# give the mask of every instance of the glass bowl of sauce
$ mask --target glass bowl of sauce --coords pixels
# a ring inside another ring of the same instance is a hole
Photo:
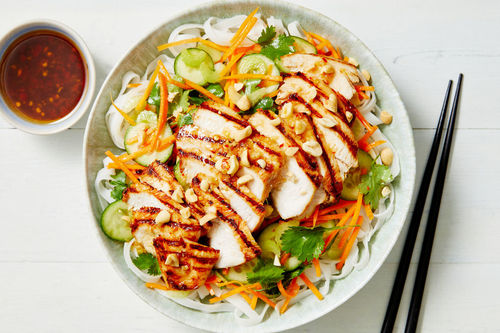
[[[25,24],[9,32],[0,42],[0,113],[14,126],[24,131],[35,134],[51,134],[59,132],[71,126],[83,116],[89,107],[93,97],[95,86],[95,70],[92,58],[88,49],[84,42],[74,31],[62,24],[52,21],[38,21]]]

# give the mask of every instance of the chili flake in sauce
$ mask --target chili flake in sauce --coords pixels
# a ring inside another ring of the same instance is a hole
[[[56,32],[45,30],[40,30],[23,35],[13,42],[5,52],[0,65],[0,86],[2,95],[11,108],[22,117],[33,122],[52,122],[62,118],[72,111],[78,103],[84,91],[86,74],[83,59],[77,47],[66,37]]]

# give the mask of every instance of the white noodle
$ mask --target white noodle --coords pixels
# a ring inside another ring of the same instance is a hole
[[[124,258],[127,265],[132,272],[143,281],[145,282],[154,283],[159,281],[161,277],[161,275],[157,276],[153,276],[146,273],[136,267],[132,260],[130,251],[131,247],[135,240],[135,239],[130,240],[132,241],[127,242],[124,244],[123,253]]]

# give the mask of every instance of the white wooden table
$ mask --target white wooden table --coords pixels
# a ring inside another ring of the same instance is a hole
[[[408,109],[414,130],[419,183],[448,78],[455,79],[460,71],[465,74],[461,106],[455,143],[447,179],[419,327],[422,332],[500,332],[500,229],[497,224],[500,219],[500,127],[498,98],[500,86],[500,1],[383,0],[373,1],[307,1],[307,6],[329,16],[344,25],[362,39],[375,53],[390,72]],[[128,289],[111,268],[95,236],[83,189],[82,144],[86,117],[72,128],[60,134],[46,137],[28,135],[0,120],[0,204],[2,236],[0,240],[0,332],[193,332],[197,331],[165,317],[145,304]],[[98,87],[117,60],[141,37],[159,24],[198,1],[108,1],[90,0],[74,2],[60,1],[4,0],[0,7],[0,36],[24,21],[41,17],[56,19],[71,26],[82,35],[93,53],[98,73]],[[338,309],[314,322],[299,328],[298,332],[375,332],[380,329],[402,246],[402,237],[385,263],[365,288]],[[402,301],[402,309],[408,309],[410,283]],[[402,332],[406,315],[401,315],[397,322],[397,331]],[[409,274],[415,272],[415,260]]]

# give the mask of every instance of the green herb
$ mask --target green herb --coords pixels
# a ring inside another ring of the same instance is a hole
[[[295,52],[295,49],[293,45],[294,41],[293,37],[284,35],[280,35],[274,39],[270,44],[262,48],[260,53],[266,56],[272,60],[278,60],[281,56]]]
[[[218,83],[213,83],[215,84],[210,84],[206,89],[217,97],[222,98],[224,97],[224,91],[220,84]]]
[[[274,265],[272,260],[268,260],[260,259],[256,266],[254,267],[253,271],[247,274],[247,279],[249,283],[254,283],[259,282],[265,288],[280,281],[283,277],[284,269],[280,267]]]
[[[113,188],[111,192],[111,197],[116,200],[121,200],[123,195],[123,192],[128,186],[126,182],[126,176],[124,172],[120,171],[113,176],[110,177],[114,179],[109,182],[113,187]]]
[[[301,265],[297,268],[294,270],[290,272],[287,272],[286,277],[287,280],[291,280],[297,277],[302,274],[305,270],[307,268],[311,265],[310,264],[306,265],[302,264],[304,265]]]
[[[196,90],[189,90],[188,96],[188,100],[190,104],[200,105],[202,103],[208,99],[208,98]]]
[[[266,110],[270,110],[276,113],[277,113],[277,110],[274,104],[274,100],[272,98],[268,97],[264,97],[264,98],[258,101],[254,106],[254,107],[246,111],[238,112],[243,115],[246,114],[252,114],[256,112],[257,110],[261,109]]]
[[[369,203],[373,211],[378,208],[378,207],[381,196],[382,188],[386,185],[391,182],[393,178],[390,171],[390,168],[384,165],[376,164],[374,159],[370,170],[367,174],[362,176],[361,182],[358,187],[360,191],[364,196],[363,198],[365,203]]]
[[[257,41],[257,43],[263,46],[265,46],[269,44],[275,36],[276,34],[275,27],[273,26],[268,26],[267,28],[262,31],[260,36]]]
[[[252,93],[258,89],[257,86],[257,85],[261,83],[261,80],[259,79],[250,79],[245,81],[245,94],[248,95]]]
[[[314,258],[318,258],[321,254],[324,248],[324,244],[323,235],[326,229],[322,227],[310,228],[294,226],[287,229],[281,236],[282,250],[289,253],[302,261],[310,261]]]
[[[179,101],[179,105],[185,113],[188,109],[190,104],[189,101],[189,92],[192,90],[184,90]]]
[[[151,275],[156,276],[161,274],[161,271],[157,260],[156,257],[149,253],[143,253],[138,256],[132,260],[135,266]]]
[[[158,83],[155,83],[147,100],[148,104],[156,106],[158,108],[160,107],[161,97],[160,93],[160,89]]]
[[[179,128],[183,126],[193,124],[193,120],[192,116],[196,111],[198,109],[194,109],[184,114],[181,114],[179,117],[178,124]]]

